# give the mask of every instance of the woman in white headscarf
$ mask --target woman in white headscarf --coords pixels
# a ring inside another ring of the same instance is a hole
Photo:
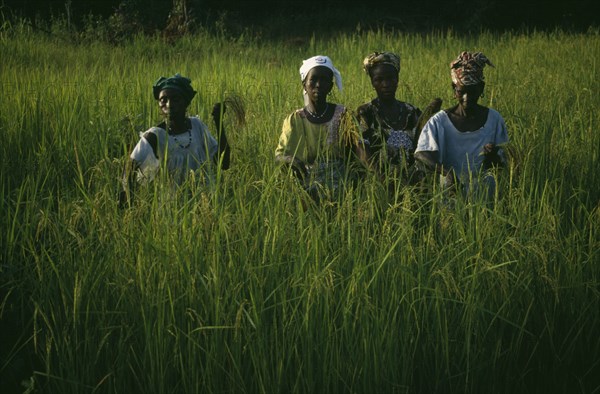
[[[331,91],[335,82],[338,90],[342,91],[342,81],[340,73],[334,66],[330,58],[326,56],[315,56],[304,61],[299,71],[304,91],[304,106],[286,117],[275,153],[276,162],[291,168],[292,172],[296,175],[307,192],[318,201],[326,193],[337,192],[340,182],[345,175],[347,160],[352,158],[352,152],[364,156],[359,146],[359,134],[351,128],[341,127],[347,110],[344,106],[328,102],[327,97]]]

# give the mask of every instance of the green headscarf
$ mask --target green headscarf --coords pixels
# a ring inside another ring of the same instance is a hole
[[[154,98],[158,100],[161,91],[167,89],[173,89],[179,91],[187,102],[189,104],[193,98],[196,94],[196,93],[191,86],[191,79],[184,77],[177,73],[173,76],[168,78],[164,77],[160,77],[153,85],[153,92]]]

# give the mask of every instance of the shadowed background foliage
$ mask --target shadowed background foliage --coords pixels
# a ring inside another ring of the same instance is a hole
[[[180,29],[188,30],[200,28],[225,27],[234,34],[247,28],[272,36],[308,34],[330,30],[353,30],[359,25],[364,28],[387,27],[402,31],[427,31],[431,29],[452,29],[456,31],[499,30],[520,28],[585,30],[590,26],[598,26],[597,13],[592,12],[593,0],[555,1],[533,0],[522,1],[512,0],[411,0],[374,2],[333,0],[335,1],[307,0],[301,2],[266,0],[108,0],[99,1],[85,0],[80,1],[64,0],[4,0],[1,5],[4,16],[24,17],[39,23],[50,19],[65,18],[70,25],[81,28],[90,23],[111,18],[120,20],[145,32],[160,30],[176,25]]]

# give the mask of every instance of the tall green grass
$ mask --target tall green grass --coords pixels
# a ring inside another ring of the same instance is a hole
[[[0,355],[0,386],[40,392],[64,393],[299,392],[429,393],[600,392],[600,272],[599,77],[600,39],[596,31],[582,36],[564,33],[492,34],[464,37],[447,32],[425,35],[371,32],[280,42],[195,35],[170,44],[156,38],[140,38],[119,47],[99,43],[77,44],[6,25],[1,34],[3,100],[0,112],[1,281],[0,320],[3,337]],[[301,60],[318,53],[329,55],[343,74],[345,90],[332,98],[353,108],[374,96],[361,64],[362,58],[372,50],[395,50],[403,56],[399,98],[423,108],[436,96],[452,104],[448,64],[461,50],[483,51],[497,67],[488,69],[485,103],[504,114],[518,159],[499,177],[502,196],[494,206],[458,200],[451,208],[435,190],[403,189],[391,197],[377,180],[369,178],[347,190],[339,204],[304,208],[296,185],[276,168],[272,158],[284,116],[302,104],[298,70]],[[214,191],[190,181],[178,195],[158,182],[143,191],[131,209],[119,210],[116,199],[123,162],[141,131],[158,122],[159,114],[149,88],[156,77],[177,72],[190,77],[199,93],[190,110],[207,120],[212,104],[235,92],[246,100],[247,126],[226,125],[234,157],[231,170],[219,174]]]

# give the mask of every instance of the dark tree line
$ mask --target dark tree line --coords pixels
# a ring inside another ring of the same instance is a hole
[[[130,22],[142,26],[145,31],[155,31],[184,22],[199,26],[209,27],[219,23],[239,28],[250,27],[275,30],[282,35],[293,30],[318,31],[323,28],[354,28],[359,24],[366,27],[391,27],[403,30],[429,30],[433,28],[452,28],[458,31],[479,29],[498,30],[520,28],[552,29],[556,27],[581,31],[598,24],[598,17],[591,5],[598,0],[575,0],[567,1],[545,0],[373,0],[353,1],[331,0],[306,0],[300,1],[278,0],[0,0],[3,17],[24,17],[33,21],[66,18],[76,27],[81,27],[92,15],[97,18],[119,17],[126,23]]]

